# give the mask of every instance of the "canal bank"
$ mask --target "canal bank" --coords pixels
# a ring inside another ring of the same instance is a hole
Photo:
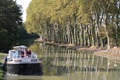
[[[3,70],[2,66],[0,66],[0,79],[3,79],[4,70]],[[3,60],[4,58],[5,53],[1,53],[0,51],[0,65],[1,65]]]
[[[53,45],[61,47],[66,47],[68,49],[73,49],[79,51],[87,51],[94,54],[94,55],[103,57],[112,59],[117,60],[119,60],[120,62],[120,48],[115,47],[111,48],[108,50],[106,48],[102,48],[93,46],[87,47],[88,46],[83,46],[72,44],[64,44],[60,43],[60,44],[55,42],[45,41],[47,40],[42,40],[38,38],[38,39],[35,40],[35,41],[46,44],[51,45]]]

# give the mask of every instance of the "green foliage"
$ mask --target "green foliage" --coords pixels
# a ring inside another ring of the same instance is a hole
[[[61,42],[62,40],[63,44],[65,42],[77,44],[81,44],[81,45],[85,44],[89,44],[89,45],[93,43],[100,44],[100,42],[102,46],[102,39],[105,39],[107,35],[107,43],[104,43],[104,45],[109,44],[109,37],[117,35],[114,31],[118,29],[117,27],[118,27],[119,18],[118,16],[120,15],[119,11],[119,7],[120,3],[118,0],[32,0],[27,10],[27,19],[25,23],[27,31],[31,33],[33,32],[37,33],[41,35],[48,40],[52,40],[54,41]],[[113,40],[117,39],[118,38],[113,38]],[[86,26],[91,26],[87,28],[86,27]],[[111,33],[112,31],[113,29],[113,33]],[[89,42],[88,42],[89,40],[91,41]],[[109,35],[112,34],[111,36]],[[91,40],[89,39],[93,39]],[[110,25],[112,26],[109,26]]]
[[[0,69],[0,79],[3,79],[3,71],[4,70]]]
[[[16,40],[19,36],[18,37],[19,33],[19,30],[18,25],[21,25],[22,23],[21,14],[22,16],[21,7],[22,6],[17,5],[15,1],[11,0],[0,0],[0,50],[8,48],[5,46],[8,46],[12,45],[12,41]]]

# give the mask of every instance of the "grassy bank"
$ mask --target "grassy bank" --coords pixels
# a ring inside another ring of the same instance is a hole
[[[1,63],[3,58],[4,58],[5,53],[1,53],[0,51],[0,63]]]
[[[0,52],[0,64],[1,64],[5,54]],[[2,68],[0,68],[0,79],[4,78],[3,77],[3,72],[4,72]]]

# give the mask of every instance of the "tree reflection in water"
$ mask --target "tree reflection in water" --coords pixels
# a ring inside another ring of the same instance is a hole
[[[119,74],[120,76],[120,65],[119,61],[117,61],[101,57],[93,55],[93,54],[87,51],[80,51],[80,52],[73,50],[55,46],[42,44],[35,43],[29,47],[32,51],[33,50],[38,53],[39,57],[43,60],[43,71],[44,75],[42,76],[32,76],[33,80],[35,80],[39,78],[41,80],[118,80],[120,79]],[[23,76],[22,78],[24,78]],[[32,80],[31,78],[30,80]]]
[[[68,80],[118,80],[119,78],[120,70],[119,66],[120,64],[116,61],[101,57],[93,55],[92,53],[85,51],[80,51],[80,52],[73,50],[60,47],[53,46],[49,45],[46,45],[44,49],[43,58],[43,63],[44,61],[43,65],[44,75],[47,76],[58,76],[60,78],[61,76],[64,77],[65,80],[67,79]],[[118,66],[114,66],[115,63]],[[108,63],[110,63],[109,67],[108,64]],[[62,80],[64,79],[59,79]]]

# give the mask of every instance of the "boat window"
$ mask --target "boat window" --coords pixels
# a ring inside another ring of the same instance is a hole
[[[13,58],[14,58],[14,55],[12,54],[16,54],[16,51],[10,51],[10,57]]]
[[[24,57],[24,52],[22,51],[18,51],[18,58],[23,57]]]
[[[17,51],[11,51],[10,53],[10,57],[13,58],[20,58],[21,56],[21,54]]]
[[[13,54],[13,58],[17,58],[19,56],[17,54]]]

